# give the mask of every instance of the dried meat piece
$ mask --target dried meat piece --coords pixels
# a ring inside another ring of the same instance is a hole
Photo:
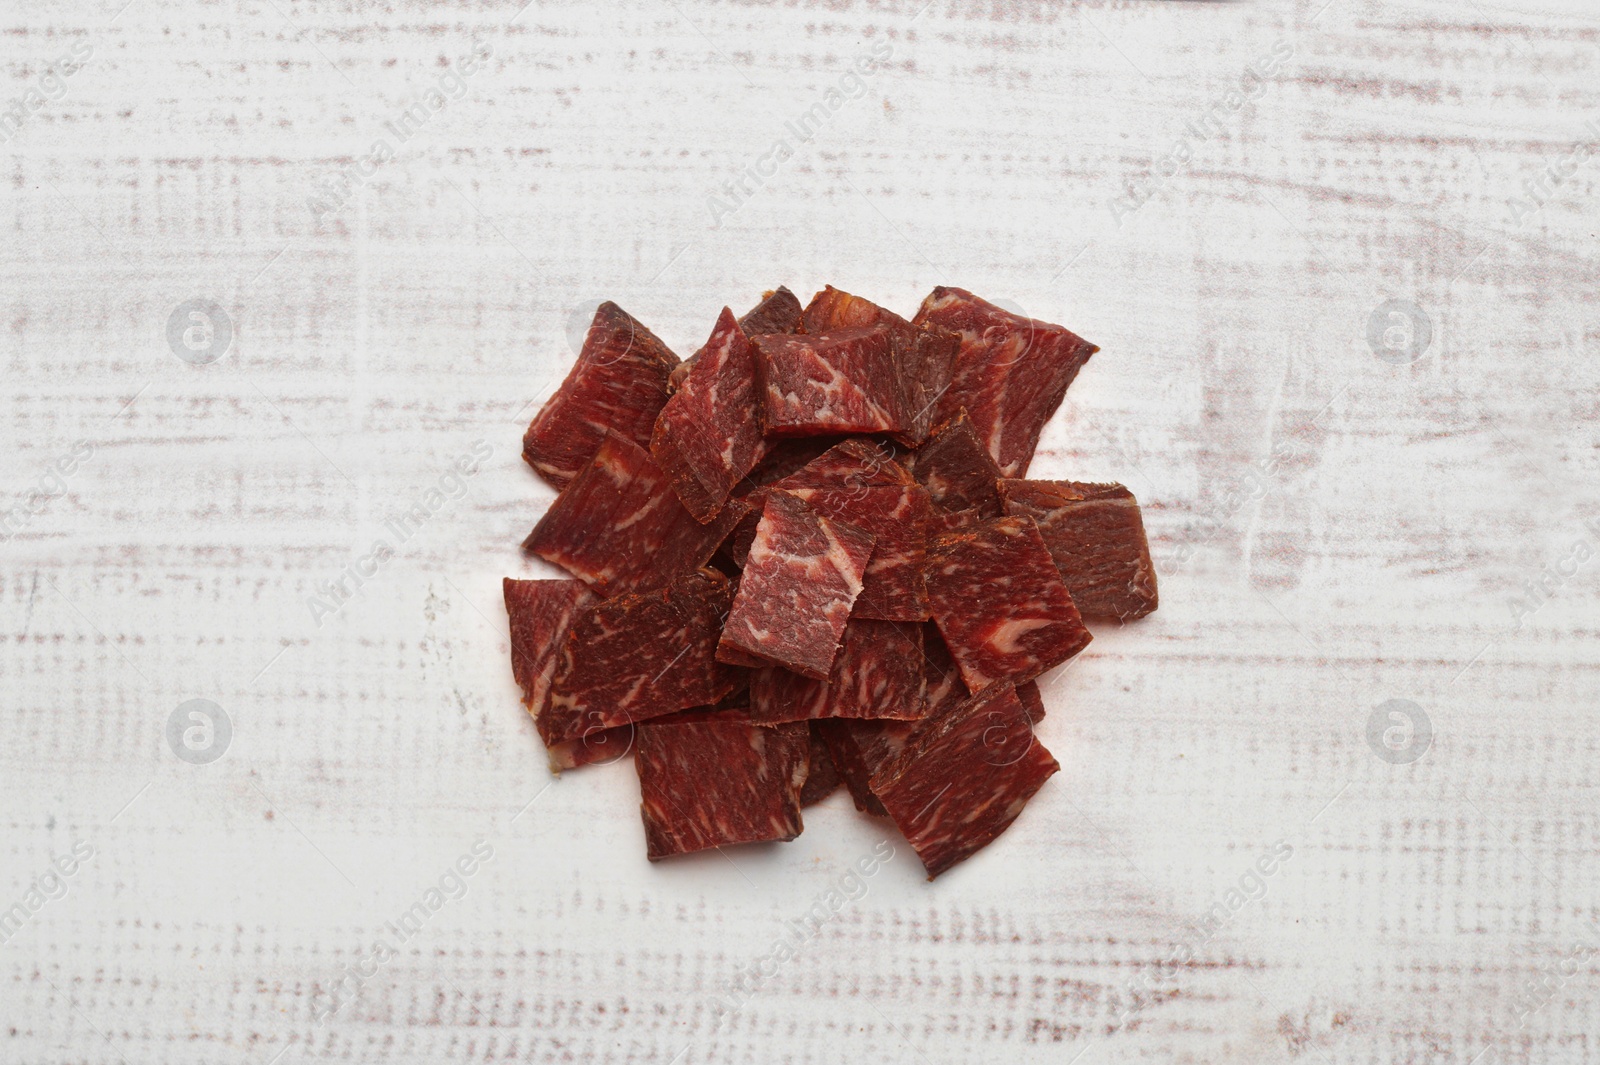
[[[702,525],[687,511],[648,452],[624,437],[608,433],[591,461],[559,495],[524,542],[524,549],[567,570],[604,596],[657,588],[704,565],[747,511],[743,503],[729,502],[711,523]]]
[[[1027,802],[1060,767],[1053,756],[1037,741],[1027,713],[1010,684],[994,685],[936,717],[924,720],[896,756],[880,767],[868,785],[920,858],[931,880],[992,842],[1012,824]]]
[[[648,448],[657,416],[668,397],[668,380],[679,360],[655,335],[615,304],[607,301],[598,307],[577,361],[562,384],[534,417],[523,439],[523,457],[537,472],[558,489],[566,486],[594,455],[608,431]]]
[[[700,522],[710,522],[722,508],[734,488],[756,465],[765,450],[752,346],[729,310],[724,308],[705,346],[696,354],[694,367],[661,410],[650,445],[652,455],[686,509]]]
[[[844,629],[862,585],[862,577],[873,549],[873,535],[848,524],[825,519],[796,495],[782,491],[768,492],[762,516],[722,637],[722,646],[779,664],[797,673],[817,679],[827,679]]]
[[[912,457],[912,471],[917,481],[925,486],[938,507],[950,512],[973,511],[982,518],[996,517],[1003,513],[1003,504],[998,493],[997,483],[1001,476],[999,468],[978,437],[965,411],[960,411],[949,420],[941,424]]]
[[[812,727],[822,735],[837,768],[858,810],[877,816],[887,816],[887,812],[868,786],[871,777],[898,753],[918,726],[919,722],[890,720],[826,719],[812,722]]]
[[[635,762],[641,786],[641,809],[650,861],[731,844],[792,840],[802,831],[801,796],[808,769],[809,735],[804,724],[759,726],[730,716],[715,719],[650,723],[640,726]]]
[[[1013,314],[958,288],[939,287],[924,301],[914,320],[917,325],[945,330],[960,336],[960,350],[949,387],[936,407],[939,420],[955,416],[963,407],[970,415],[977,435],[1007,478],[1025,475],[1043,428],[1059,406],[1069,385],[1097,347],[1059,326]]]
[[[809,727],[808,732],[808,770],[800,799],[802,808],[816,804],[834,792],[843,782],[826,744],[815,727]]]
[[[1045,716],[1045,709],[1040,688],[1036,681],[1028,681],[1015,686],[1015,691],[1031,722],[1036,726]]]
[[[924,660],[926,668],[927,702],[926,717],[933,717],[970,697],[970,693],[953,658],[936,624],[928,623],[924,628]],[[1038,683],[1030,680],[1017,685],[1015,691],[1035,725],[1046,715]]]
[[[636,725],[628,724],[620,726],[588,732],[574,739],[561,742],[546,749],[548,763],[552,772],[558,774],[566,770],[592,765],[606,765],[619,761],[630,753],[636,740]]]
[[[769,438],[859,433],[899,433],[905,429],[905,404],[887,329],[846,329],[817,335],[770,335],[753,338],[762,390],[764,427]]]
[[[1092,640],[1031,517],[1005,517],[985,521],[934,538],[929,544],[927,578],[930,609],[969,689],[976,693],[997,682],[1017,684],[1036,677],[1080,652]]]
[[[801,331],[803,310],[797,297],[784,286],[779,286],[776,290],[766,293],[758,305],[739,319],[740,328],[749,336],[776,334],[793,334]]]
[[[712,705],[741,686],[741,670],[715,661],[716,646],[732,595],[728,580],[716,571],[702,570],[678,579],[660,591],[615,597],[598,603],[576,620],[569,633],[553,677],[548,704],[536,723],[547,747],[687,708]]]
[[[1158,604],[1156,580],[1138,504],[1130,490],[1119,484],[1099,484],[1065,481],[1005,480],[998,484],[1007,514],[1032,516],[1081,614],[1088,617],[1113,617],[1128,621],[1154,612]]]
[[[757,669],[751,676],[750,703],[753,720],[760,722],[780,722],[826,718],[880,719],[918,719],[926,713],[927,676],[923,652],[923,630],[921,625],[853,618],[847,624],[828,681],[820,681],[780,668]]]
[[[509,620],[510,642],[514,680],[522,688],[524,706],[537,719],[548,701],[551,680],[568,633],[575,619],[592,607],[596,599],[583,582],[575,580],[526,580],[503,578],[503,596]]]

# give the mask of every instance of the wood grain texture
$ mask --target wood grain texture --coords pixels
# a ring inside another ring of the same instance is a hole
[[[13,508],[0,574],[0,916],[37,881],[55,893],[0,942],[0,1061],[39,1062],[1105,1062],[1547,1063],[1600,1059],[1595,572],[1600,569],[1596,226],[1600,160],[1570,154],[1600,128],[1600,21],[1582,0],[1287,0],[1270,3],[783,2],[486,3],[100,0],[8,6],[0,18],[7,100],[40,93],[0,144],[7,505]],[[650,866],[627,764],[550,777],[509,671],[499,579],[539,573],[516,547],[553,495],[519,460],[520,431],[571,361],[573,317],[612,297],[686,357],[726,303],[741,311],[779,282],[804,296],[829,282],[909,314],[935,284],[956,284],[1067,326],[1100,346],[1046,431],[1034,476],[1127,482],[1142,502],[1162,585],[1159,613],[1115,629],[1047,681],[1040,737],[1064,767],[998,843],[930,886],[906,845],[775,971],[737,983],[885,831],[835,795],[793,843]],[[199,697],[224,708],[233,731],[224,756],[205,765],[179,760],[165,734],[178,705]],[[306,604],[419,503],[427,516],[348,603],[320,619]],[[207,366],[181,360],[167,339],[175,308],[214,300],[233,328],[228,352]],[[1383,760],[1368,742],[1369,717],[1389,699],[1414,701],[1433,730],[1420,760]],[[1419,307],[1432,341],[1414,362],[1379,359],[1368,338],[1375,310],[1392,299]],[[403,142],[389,131],[433,86],[442,98]],[[59,883],[49,871],[80,840],[93,855]],[[493,453],[470,477],[450,472],[480,439]],[[851,64],[887,45],[887,59],[856,88]],[[493,857],[447,878],[479,840]],[[307,205],[354,173],[321,218]],[[358,169],[386,136],[394,158]],[[1257,85],[1245,71],[1289,51]],[[52,63],[91,50],[70,78]]]

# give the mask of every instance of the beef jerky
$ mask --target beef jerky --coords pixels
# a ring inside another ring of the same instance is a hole
[[[814,726],[808,728],[808,770],[800,799],[801,807],[807,807],[821,801],[834,792],[842,783],[842,779],[818,730]]]
[[[769,437],[784,437],[858,433],[899,433],[905,429],[905,402],[886,329],[847,329],[818,335],[768,335],[754,338],[762,390],[765,431]]]
[[[802,308],[797,297],[784,286],[779,286],[776,290],[766,293],[758,305],[739,319],[740,328],[749,336],[775,334],[792,334],[800,332],[802,327]]]
[[[552,772],[558,774],[566,770],[592,765],[611,764],[627,756],[636,742],[636,726],[629,724],[611,728],[588,731],[574,739],[561,742],[546,749],[547,760]]]
[[[792,840],[802,831],[801,796],[807,774],[809,739],[805,725],[760,726],[731,716],[713,719],[640,725],[635,763],[639,775],[648,858],[652,861],[730,844]]]
[[[650,444],[652,455],[686,509],[700,522],[709,522],[719,513],[734,487],[753,469],[765,450],[751,344],[728,309],[724,308],[705,346],[697,354],[694,368],[662,408]]]
[[[873,548],[873,535],[851,525],[824,518],[793,493],[772,490],[767,496],[763,513],[722,638],[722,646],[780,664],[794,672],[817,679],[827,679],[843,630],[862,586],[862,577]]]
[[[818,333],[847,328],[880,326],[888,329],[908,418],[905,435],[911,444],[919,443],[929,432],[939,398],[949,385],[960,343],[958,336],[940,329],[925,329],[874,303],[830,286],[815,295],[804,311],[803,322],[807,333]]]
[[[1128,621],[1154,612],[1158,604],[1155,571],[1151,561],[1140,510],[1131,492],[1120,484],[1097,484],[1063,481],[1002,480],[998,486],[1007,514],[1032,516],[1081,614],[1088,617],[1114,617]]]
[[[597,310],[573,369],[532,421],[524,437],[523,457],[537,472],[558,489],[566,486],[594,455],[608,431],[648,448],[657,416],[668,397],[668,379],[679,360],[657,337],[614,303],[605,302]]]
[[[812,727],[822,735],[837,768],[858,810],[877,816],[887,816],[887,811],[871,790],[869,782],[874,773],[896,755],[915,730],[919,722],[890,720],[826,719],[812,722]]]
[[[1020,702],[1032,723],[1036,725],[1045,718],[1045,709],[1041,691],[1036,681],[1027,681],[1016,686],[1015,691]]]
[[[1036,740],[1028,715],[1010,684],[994,685],[936,717],[923,721],[900,751],[874,774],[868,785],[920,858],[931,880],[990,843],[1011,825],[1031,797],[1060,768],[1054,757]]]
[[[820,681],[780,668],[759,669],[751,675],[750,705],[753,719],[761,723],[827,718],[879,719],[918,719],[926,713],[927,670],[923,655],[923,626],[854,618],[847,623],[828,681]]]
[[[1017,684],[1036,677],[1083,650],[1091,638],[1031,517],[1005,517],[985,521],[934,538],[929,545],[927,575],[930,609],[969,689],[976,694],[995,682]]]
[[[934,502],[942,509],[950,512],[973,511],[983,518],[997,517],[1004,511],[997,487],[1001,471],[978,437],[965,411],[960,412],[940,425],[912,457],[912,470],[916,480],[925,486]]]
[[[647,451],[625,438],[609,433],[592,459],[551,505],[524,543],[524,549],[567,570],[604,596],[659,587],[704,565],[746,512],[743,503],[729,502],[711,523],[702,525],[686,510]]]
[[[946,330],[960,336],[960,349],[949,388],[940,399],[936,409],[939,420],[955,416],[963,408],[969,413],[977,434],[1006,477],[1024,477],[1045,424],[1054,413],[1079,369],[1098,348],[1062,327],[1014,314],[958,288],[939,287],[924,301],[913,322],[921,326]]]
[[[936,625],[930,622],[923,627],[927,709],[925,717],[934,717],[969,697],[970,693]],[[1036,681],[1026,681],[1016,686],[1017,695],[1035,725],[1044,718],[1045,712],[1041,692]]]
[[[660,591],[617,597],[600,602],[574,622],[554,673],[548,704],[536,723],[548,746],[687,708],[711,705],[740,687],[740,671],[716,661],[715,652],[722,621],[730,606],[731,590],[728,580],[716,571],[702,570],[678,579]]]
[[[504,578],[503,595],[508,616],[513,675],[523,692],[523,704],[536,719],[543,711],[548,700],[551,680],[568,633],[575,619],[594,605],[596,598],[580,580],[524,580]]]

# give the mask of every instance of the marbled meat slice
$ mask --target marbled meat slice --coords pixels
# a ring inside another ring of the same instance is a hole
[[[648,452],[624,437],[608,433],[592,459],[551,505],[524,543],[523,548],[581,578],[603,597],[658,587],[704,565],[747,511],[743,503],[729,502],[709,524],[701,524],[687,511]]]
[[[804,329],[809,333],[819,333],[846,328],[882,326],[888,329],[908,416],[908,423],[904,435],[910,444],[920,443],[930,430],[939,398],[949,385],[960,345],[959,337],[940,329],[925,329],[872,302],[829,286],[815,295],[803,313]]]
[[[656,336],[614,303],[605,302],[597,310],[575,365],[557,390],[534,417],[524,437],[523,458],[556,488],[564,488],[596,453],[607,430],[648,448],[657,416],[668,397],[668,381],[679,360]]]
[[[993,685],[940,715],[922,722],[900,751],[873,775],[868,785],[922,861],[931,880],[990,843],[1011,825],[1031,797],[1060,768],[1054,757],[1037,740],[1027,713],[1010,684]]]
[[[792,671],[818,679],[827,679],[844,629],[862,585],[862,577],[874,546],[872,534],[848,524],[825,519],[796,495],[782,491],[768,492],[763,512],[722,637],[722,645],[784,666]]]
[[[812,727],[823,736],[836,767],[858,810],[878,816],[887,816],[887,812],[869,787],[870,778],[901,749],[920,723],[912,721],[882,720],[826,719],[812,722]]]
[[[801,309],[798,299],[785,287],[780,286],[777,290],[767,293],[756,307],[738,319],[739,328],[747,336],[774,333],[796,333],[801,331]],[[676,391],[691,371],[700,356],[699,352],[674,367],[669,380],[669,390]]]
[[[919,624],[905,624],[852,617],[846,627],[828,681],[820,681],[780,668],[759,669],[751,674],[750,706],[753,719],[761,723],[828,718],[876,719],[917,719],[925,716],[928,675],[923,650],[923,627]]]
[[[947,512],[973,511],[982,518],[996,517],[1003,513],[1003,504],[998,493],[997,483],[1001,476],[999,468],[978,437],[964,409],[941,424],[912,456],[912,471],[917,481],[926,487],[934,503]]]
[[[953,658],[936,624],[929,622],[923,626],[927,700],[926,717],[934,717],[970,697],[970,693]],[[1045,717],[1042,694],[1036,681],[1029,680],[1017,685],[1015,691],[1035,725]]]
[[[859,433],[899,433],[905,430],[905,403],[886,328],[844,330],[814,335],[767,335],[753,338],[762,389],[765,432],[770,437],[783,437]]]
[[[684,506],[700,522],[710,522],[722,508],[734,488],[756,465],[765,450],[752,346],[729,310],[724,308],[705,346],[698,352],[693,369],[661,410],[650,445],[652,455]]]
[[[598,603],[573,623],[555,671],[549,701],[536,723],[548,746],[687,708],[713,705],[744,683],[741,670],[716,662],[715,653],[722,622],[730,606],[731,588],[726,578],[712,570],[701,570],[678,579],[660,591],[615,597]]]
[[[526,580],[503,578],[503,597],[508,616],[513,675],[523,692],[524,705],[535,719],[542,713],[549,698],[551,681],[567,636],[575,619],[593,606],[597,599],[583,582],[576,580]]]
[[[547,761],[552,772],[558,774],[564,771],[591,765],[611,764],[627,756],[635,744],[637,726],[628,724],[584,733],[576,738],[558,743],[546,749]]]
[[[1015,685],[1034,678],[1080,652],[1091,639],[1032,518],[1003,516],[933,538],[928,549],[927,582],[931,612],[969,689],[976,694],[997,681]]]
[[[639,727],[635,762],[639,777],[648,857],[651,861],[725,845],[794,839],[802,831],[801,796],[808,769],[809,732],[804,724],[759,726],[731,715],[723,718],[680,722],[647,723]]]
[[[966,408],[983,443],[1006,477],[1024,477],[1044,426],[1061,402],[1067,388],[1097,347],[1062,327],[1014,314],[958,288],[939,287],[925,300],[913,321],[920,326],[943,329],[960,336],[960,349],[949,388],[939,400],[936,414],[941,421]]]
[[[842,779],[834,763],[825,742],[816,728],[812,725],[808,730],[809,747],[808,752],[808,770],[800,800],[802,807],[807,807],[819,802],[835,791],[842,783]]]
[[[1129,620],[1145,616],[1158,608],[1157,586],[1139,506],[1131,492],[1121,484],[1098,484],[1063,481],[1002,480],[998,486],[1007,514],[1032,516],[1081,614],[1087,617],[1112,617]]]

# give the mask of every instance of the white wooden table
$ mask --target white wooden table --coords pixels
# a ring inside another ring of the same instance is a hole
[[[1596,159],[1575,148],[1600,135],[1600,16],[1582,0],[989,3],[491,3],[100,0],[11,4],[0,15],[9,117],[0,116],[6,454],[0,622],[0,1062],[357,1062],[1574,1062],[1600,1059],[1595,591],[1600,552]],[[519,461],[520,430],[571,360],[574,317],[613,297],[687,357],[726,302],[741,310],[778,282],[805,296],[829,281],[908,313],[934,284],[956,284],[1070,327],[1101,345],[1048,430],[1035,475],[1125,481],[1142,501],[1161,571],[1161,612],[1110,631],[1049,683],[1042,738],[1064,767],[999,843],[931,885],[899,837],[834,796],[794,843],[649,866],[627,764],[550,777],[509,675],[499,578],[539,573],[516,546],[552,495]],[[780,936],[884,838],[895,856],[782,965],[762,963]],[[309,607],[348,566],[371,574],[335,612]],[[385,522],[420,502],[429,517],[401,543]],[[489,456],[459,482],[448,473],[478,443]]]

